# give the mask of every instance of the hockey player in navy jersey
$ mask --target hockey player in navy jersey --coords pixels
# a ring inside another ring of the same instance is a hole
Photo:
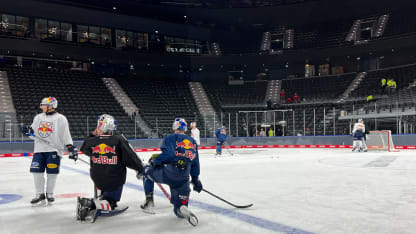
[[[111,134],[116,130],[116,122],[113,116],[105,114],[98,116],[97,127],[92,133],[90,137],[86,138],[80,150],[86,155],[90,157],[90,175],[97,189],[100,193],[98,199],[86,198],[78,198],[77,220],[84,221],[89,218],[91,222],[95,221],[96,216],[96,212],[116,213],[115,209],[121,197],[123,187],[126,181],[127,168],[134,170],[140,175],[142,172],[143,164],[124,136],[116,135]]]
[[[194,191],[201,192],[202,185],[199,179],[200,169],[199,158],[196,141],[192,137],[185,135],[187,124],[184,119],[176,118],[172,127],[174,134],[168,135],[164,140],[161,147],[162,154],[156,155],[149,159],[150,165],[145,166],[143,176],[143,180],[146,199],[144,204],[141,207],[145,213],[154,213],[153,209],[154,205],[153,197],[154,185],[155,182],[169,185],[171,194],[171,204],[173,204],[173,210],[176,216],[180,218],[185,218],[191,225],[196,226],[198,223],[198,219],[188,208],[188,202],[190,194],[190,176]]]
[[[217,129],[216,132],[217,142],[216,151],[216,155],[221,155],[222,151],[222,146],[226,140],[227,136],[227,132],[225,126],[221,126],[223,127]]]

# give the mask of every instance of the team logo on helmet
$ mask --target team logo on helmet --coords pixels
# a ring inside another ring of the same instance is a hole
[[[116,130],[117,124],[117,123],[113,116],[106,114],[105,114],[98,116],[97,127],[97,128],[103,131],[104,132],[112,131]]]
[[[47,97],[43,98],[40,105],[42,106],[43,105],[52,106],[53,108],[57,108],[57,99],[53,97]]]
[[[47,122],[41,121],[38,130],[38,135],[43,138],[45,138],[49,136],[53,133],[52,125],[54,125],[50,122]]]

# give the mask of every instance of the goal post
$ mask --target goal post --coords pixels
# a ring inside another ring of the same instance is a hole
[[[367,133],[366,139],[366,143],[369,150],[383,150],[391,152],[397,152],[400,150],[395,149],[395,147],[392,136],[390,130],[379,130],[377,131],[370,131],[368,135]]]

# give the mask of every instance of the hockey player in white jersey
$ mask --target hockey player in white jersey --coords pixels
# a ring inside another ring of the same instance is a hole
[[[367,152],[367,146],[365,140],[365,134],[366,132],[365,125],[362,119],[359,119],[357,123],[354,124],[354,129],[353,127],[352,135],[355,136],[357,131],[361,131],[362,133],[362,137],[360,137],[361,141],[362,149],[364,152]]]
[[[200,144],[200,132],[198,128],[196,126],[196,122],[192,122],[191,125],[192,130],[191,131],[191,136],[196,142],[199,147]]]
[[[69,129],[68,122],[65,116],[56,112],[57,104],[57,100],[53,97],[47,97],[41,100],[40,107],[43,112],[35,116],[31,126],[22,126],[22,133],[29,136],[36,136],[34,140],[34,154],[31,165],[30,170],[34,177],[34,183],[36,191],[36,197],[30,201],[32,205],[45,204],[46,200],[50,203],[54,202],[53,194],[60,165],[60,160],[63,155],[63,151],[65,150],[69,152],[69,158],[77,161],[78,155],[77,150],[73,145],[73,143]],[[47,174],[46,178],[46,196],[45,193],[45,179],[44,175],[45,169]]]

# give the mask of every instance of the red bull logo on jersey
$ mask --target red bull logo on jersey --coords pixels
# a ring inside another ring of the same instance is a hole
[[[176,142],[176,146],[175,155],[176,156],[186,157],[192,160],[196,157],[196,146],[190,140],[186,139],[184,139],[184,140],[178,143],[179,142]],[[181,152],[184,151],[183,153]]]
[[[47,122],[41,121],[39,126],[37,130],[38,130],[38,135],[43,138],[45,138],[49,136],[53,133],[52,125],[54,125],[50,122]]]
[[[100,144],[94,147],[92,147],[92,152],[93,154],[97,153],[101,155],[104,155],[110,153],[115,154],[115,146],[111,147],[103,143],[101,144]]]
[[[188,149],[186,150],[192,149],[196,150],[196,148],[194,144],[189,140],[188,139],[184,139],[183,141],[178,143],[177,141],[176,145],[176,148],[181,148]]]
[[[106,156],[101,156],[101,155],[97,157],[93,156],[92,155],[91,159],[94,164],[102,164],[117,165],[118,156],[113,156],[110,158]]]

